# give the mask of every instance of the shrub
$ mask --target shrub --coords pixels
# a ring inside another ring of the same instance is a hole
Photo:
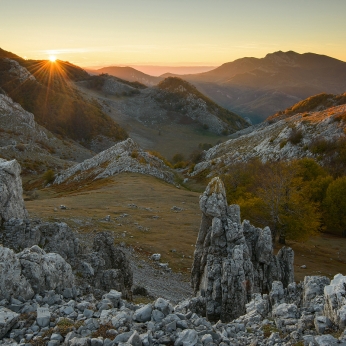
[[[303,134],[301,130],[293,129],[292,129],[291,133],[288,139],[291,143],[295,145],[299,144],[303,137]]]
[[[339,178],[329,184],[326,193],[325,206],[327,211],[326,220],[330,230],[334,230],[339,232],[339,234],[346,230],[346,212],[345,214],[346,206],[346,176]]]
[[[176,164],[177,163],[185,160],[184,155],[180,153],[178,153],[174,155],[172,159],[172,162]]]
[[[185,161],[182,161],[178,162],[174,165],[174,169],[186,168],[189,164],[189,162]]]
[[[346,122],[346,111],[344,112],[343,112],[334,117],[334,121],[338,121],[338,122],[342,121]]]
[[[311,143],[309,147],[310,151],[315,154],[323,154],[330,151],[334,150],[336,146],[336,144],[323,138],[318,138],[311,142]]]
[[[137,158],[138,156],[138,151],[137,150],[133,150],[131,153],[131,157],[133,158]]]
[[[287,144],[287,140],[284,140],[280,142],[280,149],[281,149]]]
[[[25,145],[22,143],[20,143],[16,145],[16,149],[19,151],[23,152],[25,149]]]
[[[53,182],[55,178],[55,174],[53,170],[50,169],[48,170],[43,174],[43,178],[45,182],[46,185],[51,183]]]

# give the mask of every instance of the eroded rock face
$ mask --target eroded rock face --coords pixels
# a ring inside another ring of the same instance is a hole
[[[270,290],[274,280],[279,280],[283,282],[284,288],[293,281],[293,251],[289,248],[284,248],[279,251],[278,255],[274,256],[270,229],[267,227],[262,229],[252,226],[248,221],[240,222],[240,210],[238,205],[232,205],[228,206],[224,187],[222,181],[218,178],[214,178],[209,184],[204,193],[200,198],[200,207],[203,214],[200,229],[197,240],[191,277],[191,281],[195,294],[205,297],[206,303],[206,314],[208,319],[215,320],[229,321],[245,313],[245,305],[250,299],[252,293],[259,293]]]
[[[324,310],[326,316],[330,318],[331,321],[342,329],[346,328],[346,277],[341,274],[337,274],[334,278],[330,283],[330,285],[324,287],[324,295],[325,299]]]
[[[93,252],[84,256],[81,265],[81,271],[83,276],[96,288],[107,291],[107,290],[114,289],[123,293],[124,297],[131,298],[131,290],[133,282],[133,276],[129,261],[121,250],[121,249],[114,246],[114,239],[108,232],[101,232],[94,237]]]
[[[66,223],[49,223],[47,222],[43,223],[37,220],[12,219],[4,223],[3,232],[3,242],[4,246],[8,247],[18,252],[23,250],[25,248],[38,245],[47,252],[57,253],[70,263],[75,265],[79,249],[79,242],[72,230],[68,227]]]
[[[25,299],[29,299],[33,297],[34,293],[31,286],[27,280],[22,274],[21,269],[21,265],[19,260],[11,249],[0,246],[0,300],[5,299],[9,300],[11,296],[16,297],[20,296]]]
[[[7,221],[12,218],[27,218],[27,213],[22,196],[23,192],[21,179],[20,176],[21,169],[20,166],[16,160],[8,161],[0,159],[0,225],[5,221]]]
[[[25,249],[17,255],[21,265],[22,274],[30,284],[35,293],[41,293],[48,290],[53,290],[60,292],[67,288],[71,288],[75,286],[74,276],[71,267],[59,254],[53,253],[47,253],[35,244],[33,247]]]
[[[206,315],[209,320],[230,320],[245,313],[245,305],[253,287],[253,268],[248,247],[240,223],[239,206],[232,206],[228,207],[223,184],[219,178],[214,178],[210,183],[200,199],[200,207],[203,212],[201,226],[196,245],[191,280],[195,294],[199,293],[206,298]]]
[[[16,313],[6,308],[2,307],[0,307],[0,340],[4,337],[9,330],[16,324],[19,318],[19,314]]]

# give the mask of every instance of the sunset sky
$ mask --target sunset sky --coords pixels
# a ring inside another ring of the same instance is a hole
[[[268,52],[293,50],[300,53],[311,52],[328,55],[346,61],[346,0],[292,0],[288,1],[266,0],[109,0],[91,1],[87,0],[0,0],[0,47],[24,57],[32,59],[46,59],[53,54],[59,59],[66,60],[81,66],[138,65],[167,65],[176,66],[211,65],[216,66],[245,56],[264,57]]]

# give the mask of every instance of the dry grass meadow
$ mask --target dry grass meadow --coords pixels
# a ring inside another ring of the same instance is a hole
[[[199,209],[199,193],[180,188],[180,189],[153,177],[129,173],[124,173],[114,177],[90,183],[74,191],[57,187],[51,187],[39,190],[37,199],[26,201],[26,205],[31,217],[38,217],[45,220],[66,222],[74,230],[80,233],[93,233],[105,230],[112,231],[118,243],[123,242],[134,247],[138,254],[145,259],[154,253],[160,253],[162,257],[161,262],[167,262],[174,271],[189,274],[191,268],[194,248],[201,218],[201,213]],[[340,272],[346,275],[346,238],[322,234],[303,243],[292,242],[287,245],[294,247],[295,255],[295,275],[296,281],[302,280],[306,275],[324,275],[331,277]],[[111,222],[104,221],[105,216],[110,214]],[[172,210],[173,205],[183,210],[180,211]],[[64,205],[68,208],[62,211],[59,205]],[[303,265],[307,265],[306,269],[299,268]]]

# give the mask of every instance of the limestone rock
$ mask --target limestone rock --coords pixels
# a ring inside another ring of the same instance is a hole
[[[4,60],[10,63],[11,67],[9,71],[12,74],[16,75],[20,81],[22,83],[28,80],[32,81],[36,81],[36,79],[26,68],[22,66],[16,61],[11,59],[5,58]]]
[[[4,337],[9,330],[17,323],[19,316],[20,315],[16,313],[11,310],[8,309],[3,307],[0,307],[0,340]]]
[[[32,221],[20,219],[11,219],[4,224],[3,239],[3,243],[6,247],[10,247],[16,251],[20,251],[26,247],[30,247],[34,245],[38,245],[47,252],[57,253],[71,263],[76,263],[79,249],[79,242],[72,230],[68,227],[66,223],[51,223],[47,222],[43,223],[39,221]]]
[[[317,336],[315,339],[316,345],[319,346],[336,346],[339,344],[338,340],[331,335],[327,334],[329,335],[325,335]]]
[[[23,194],[22,184],[20,176],[21,169],[20,166],[16,160],[8,161],[0,159],[0,225],[5,221],[7,221],[12,218],[27,218],[27,213],[22,196]]]
[[[178,334],[178,337],[174,345],[177,346],[193,346],[197,344],[198,340],[198,335],[196,331],[192,329],[186,329]]]
[[[5,299],[9,300],[11,296],[16,297],[20,296],[25,299],[29,299],[33,297],[34,292],[29,283],[27,279],[22,275],[21,268],[21,264],[14,252],[10,249],[0,246],[0,300]]]
[[[152,312],[152,308],[151,304],[148,304],[135,311],[134,316],[133,314],[133,319],[138,322],[145,322],[150,321]]]
[[[202,213],[202,219],[195,250],[191,281],[195,294],[205,297],[207,318],[211,320],[217,320],[228,321],[245,313],[245,304],[250,301],[252,292],[259,293],[270,290],[273,281],[282,280],[285,287],[293,281],[293,251],[289,248],[284,248],[279,251],[278,255],[274,256],[270,229],[267,227],[263,229],[254,227],[247,221],[240,223],[240,210],[238,205],[228,206],[224,187],[222,181],[218,178],[213,178],[200,198],[200,206]]]
[[[290,304],[282,303],[274,308],[272,312],[275,322],[277,327],[284,332],[290,332],[294,330],[287,329],[289,325],[295,325],[297,322],[299,315],[298,309],[296,305],[292,304]]]
[[[305,276],[303,284],[303,304],[305,307],[309,307],[313,305],[314,305],[315,299],[317,297],[323,297],[324,291],[324,287],[330,284],[330,282],[329,278],[320,276]]]
[[[340,329],[344,329],[346,326],[346,277],[341,274],[336,274],[330,284],[324,287],[324,294],[325,298],[324,311],[326,316],[329,317],[332,322],[337,325]]]
[[[20,262],[22,269],[22,273],[27,279],[35,293],[40,293],[46,290],[56,290],[57,292],[61,292],[67,288],[72,288],[75,284],[71,266],[58,254],[52,253],[47,253],[36,245],[32,247],[24,250],[16,256]]]
[[[125,298],[131,297],[131,290],[133,282],[133,276],[129,261],[128,260],[122,250],[114,245],[114,239],[109,232],[100,232],[95,237],[93,247],[94,252],[83,257],[84,262],[89,263],[94,272],[93,276],[88,275],[88,281],[96,288],[107,291],[114,289],[122,293]]]
[[[144,151],[130,138],[129,138],[98,154],[92,158],[84,161],[60,173],[55,180],[53,184],[57,184],[73,182],[93,177],[94,180],[116,175],[122,172],[132,172],[151,175],[164,180],[170,183],[174,183],[174,174],[164,163],[161,159]]]
[[[36,319],[38,326],[43,327],[45,327],[49,326],[50,322],[51,314],[48,308],[38,308],[37,311],[37,319]]]

